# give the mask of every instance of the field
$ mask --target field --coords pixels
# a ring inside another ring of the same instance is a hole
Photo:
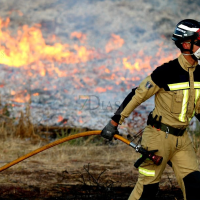
[[[182,1],[137,0],[47,0],[8,0],[0,0],[0,32],[1,36],[0,63],[0,167],[32,151],[58,139],[77,133],[93,129],[102,129],[115,111],[119,104],[131,90],[137,86],[142,79],[163,63],[175,58],[180,53],[171,39],[175,26],[179,21],[187,18],[198,19],[199,1],[186,0]],[[0,199],[32,199],[36,200],[47,199],[72,199],[81,200],[85,199],[124,200],[128,198],[137,181],[138,171],[134,167],[134,163],[140,155],[136,153],[132,148],[119,141],[108,143],[98,136],[93,136],[67,142],[49,149],[21,162],[12,167],[0,173]],[[176,200],[183,200],[182,194],[178,186],[172,169],[168,166],[163,174],[157,199]],[[131,134],[139,131],[132,128],[141,128],[146,121],[134,113],[123,125]],[[197,132],[190,132],[199,156],[199,127]],[[140,111],[143,115],[147,116],[144,112],[150,112],[154,107],[143,104],[136,112]]]
[[[114,145],[108,145],[104,144],[96,146],[95,144],[81,145],[76,145],[64,144],[56,146],[30,158],[2,172],[0,178],[0,188],[1,197],[8,198],[28,198],[32,197],[39,198],[62,197],[66,199],[79,196],[79,199],[95,196],[95,200],[99,196],[105,195],[115,199],[126,199],[130,193],[136,182],[138,173],[133,164],[139,155],[135,153],[133,149],[126,145],[116,141]],[[9,138],[3,141],[0,146],[1,150],[1,166],[23,155],[40,147],[42,143],[33,144],[29,141],[19,139],[15,140]],[[162,189],[162,193],[169,189],[171,200],[172,199],[181,193],[177,188],[177,184],[174,178],[174,175],[170,167],[167,167],[161,181],[160,188]]]
[[[86,138],[81,138],[63,143],[44,151],[21,162],[2,172],[0,178],[0,197],[11,199],[51,199],[49,198],[62,199],[127,199],[129,195],[134,187],[137,180],[138,170],[134,167],[134,163],[140,155],[135,152],[132,148],[120,141],[115,140],[111,143],[108,143],[99,136],[91,136]],[[56,134],[57,139],[86,130],[74,128],[48,127],[49,128],[34,127],[27,118],[21,118],[20,123],[16,126],[12,125],[12,120],[5,119],[4,115],[4,123],[1,124],[0,157],[1,166],[6,164],[28,153],[53,141],[53,129]],[[158,194],[158,199],[170,199],[183,200],[182,195],[177,183],[173,172],[171,168],[167,166],[160,183],[160,190]]]
[[[1,172],[0,179],[0,199],[32,199],[36,200],[52,198],[57,199],[122,199],[127,199],[135,185],[137,180],[138,172],[133,163],[141,156],[135,150],[119,140],[114,140],[110,143],[103,139],[98,135],[94,136],[89,136],[69,141],[55,146],[31,157]],[[82,132],[90,130],[86,128],[73,128],[64,126],[52,127],[33,125],[30,120],[30,111],[28,106],[26,113],[22,114],[17,123],[15,119],[9,117],[7,108],[3,107],[1,115],[0,132],[0,164],[3,166],[18,158],[58,139]],[[173,171],[168,165],[163,174],[157,199],[178,200],[182,200],[183,198],[175,178]],[[197,148],[197,155],[199,155],[198,138],[198,131],[192,133],[194,143]],[[198,123],[196,129],[198,129]]]

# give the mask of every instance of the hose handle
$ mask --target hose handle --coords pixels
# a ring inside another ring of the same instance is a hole
[[[134,165],[137,168],[148,158],[153,161],[155,165],[160,165],[162,162],[163,158],[164,157],[153,154],[159,150],[157,150],[147,151],[147,150],[141,147],[139,147],[137,151],[142,154],[142,157],[138,159]]]

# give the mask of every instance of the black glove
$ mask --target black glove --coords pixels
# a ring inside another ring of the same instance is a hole
[[[108,123],[104,128],[101,133],[101,136],[105,138],[110,140],[110,142],[115,134],[119,134],[119,131],[117,130],[117,126],[112,125],[110,120]]]

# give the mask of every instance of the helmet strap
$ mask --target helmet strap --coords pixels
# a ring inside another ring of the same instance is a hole
[[[194,54],[190,54],[182,53],[184,55],[192,55]]]
[[[190,54],[191,53],[193,54],[191,55],[194,60],[197,61],[198,60],[196,56],[195,56],[193,51],[194,39],[192,39],[191,42]]]
[[[190,53],[193,54],[194,52],[193,51],[194,39],[192,39],[191,42]]]

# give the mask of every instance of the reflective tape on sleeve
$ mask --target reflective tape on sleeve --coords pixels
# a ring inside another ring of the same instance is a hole
[[[148,170],[144,168],[139,167],[139,173],[140,173],[146,176],[155,176],[155,170]]]

